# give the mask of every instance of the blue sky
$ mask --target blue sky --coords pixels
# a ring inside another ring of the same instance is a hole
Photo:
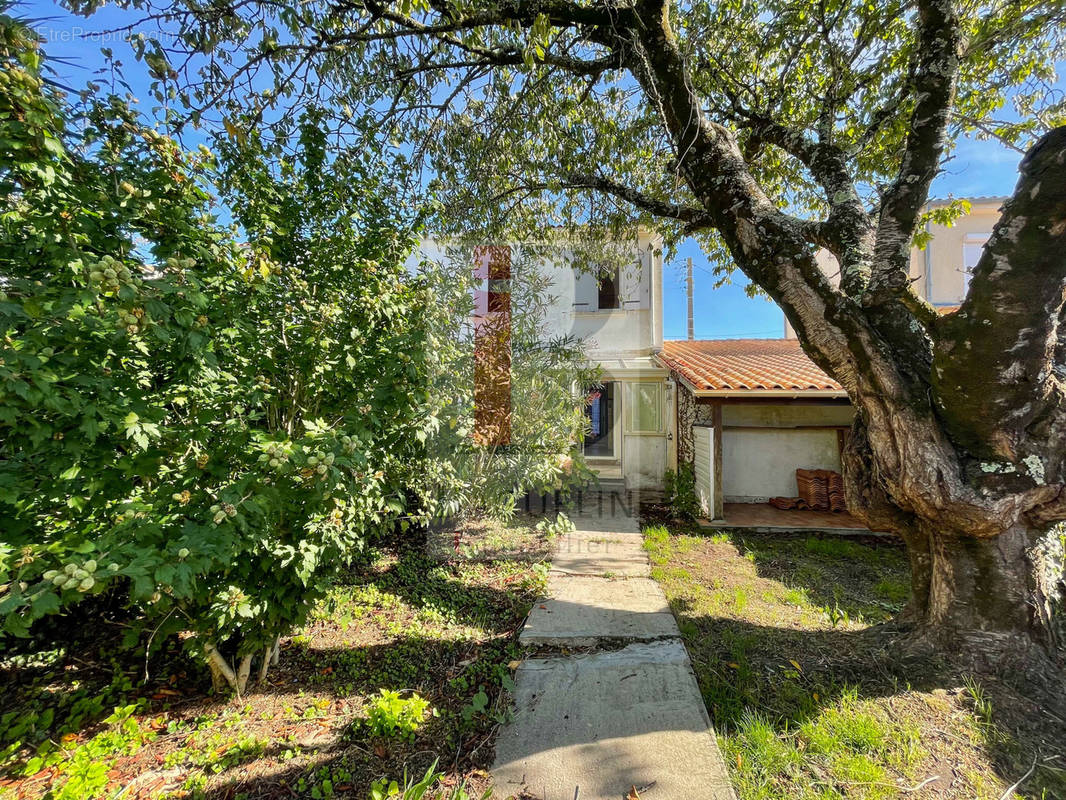
[[[711,265],[694,242],[688,240],[664,266],[664,334],[666,338],[685,338],[686,332],[685,260],[692,256],[694,264],[695,334],[697,338],[770,338],[783,336],[783,315],[775,304],[761,297],[749,298],[745,291],[746,278],[735,272],[734,282],[716,289]],[[20,4],[15,13],[42,20],[36,27],[46,38],[45,48],[50,57],[64,59],[66,63],[53,63],[64,83],[75,90],[83,87],[105,63],[99,52],[102,46],[110,46],[124,63],[127,79],[141,97],[146,97],[147,81],[143,64],[138,64],[120,38],[93,35],[133,20],[135,16],[114,7],[106,7],[88,19],[77,17],[50,0],[32,0]],[[1007,195],[1013,190],[1021,156],[997,143],[987,141],[963,140],[957,146],[955,156],[934,184],[933,196]]]
[[[783,336],[784,316],[775,303],[762,297],[750,298],[745,293],[746,278],[737,271],[732,284],[714,289],[715,278],[710,274],[711,266],[693,241],[681,246],[677,255],[664,264],[664,337],[668,339],[687,337],[687,301],[685,289],[686,257],[692,257],[694,266],[694,324],[696,338],[776,338]],[[1021,155],[995,142],[966,139],[959,142],[954,157],[934,183],[932,195],[938,197],[998,196],[1011,194],[1017,179],[1017,170]]]

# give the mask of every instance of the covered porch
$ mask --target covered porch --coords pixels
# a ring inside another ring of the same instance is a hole
[[[789,531],[811,531],[846,534],[891,535],[870,530],[859,520],[846,512],[835,512],[791,509],[783,510],[765,503],[723,503],[721,518],[713,520],[700,520],[700,526],[718,529],[746,529],[760,532],[775,533]]]

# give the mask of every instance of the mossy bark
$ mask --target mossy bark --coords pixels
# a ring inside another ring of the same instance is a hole
[[[979,525],[946,507],[940,512],[917,497],[914,503],[898,491],[902,483],[895,474],[887,481],[884,466],[861,421],[852,430],[843,458],[849,507],[875,529],[896,532],[905,542],[911,567],[911,596],[898,621],[908,628],[913,646],[948,653],[963,668],[1025,679],[1028,684],[1053,690],[1066,666],[1063,607],[1066,596],[1066,526],[1002,513],[981,513]],[[947,476],[947,464],[932,469],[926,464],[898,464],[898,469]],[[1011,508],[1008,490],[1002,489],[998,509]]]
[[[1060,650],[1053,618],[1061,593],[1062,564],[1055,565],[1046,560],[1049,542],[1059,536],[1058,528],[1042,529],[1019,524],[991,537],[974,537],[943,531],[937,522],[923,522],[929,547],[928,581],[921,579],[913,587],[915,593],[925,592],[923,613],[915,621],[925,634],[942,640],[956,649],[976,644],[975,655],[983,654],[994,662],[1028,650],[1031,645],[1043,651],[1053,660]]]

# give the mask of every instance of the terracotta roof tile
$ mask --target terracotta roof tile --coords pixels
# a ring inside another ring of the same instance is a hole
[[[843,391],[842,386],[828,376],[805,355],[796,339],[740,339],[736,340],[680,340],[666,341],[658,357],[665,367],[676,372],[699,391],[778,391],[793,392],[816,391]]]

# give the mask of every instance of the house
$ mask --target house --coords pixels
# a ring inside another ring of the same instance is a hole
[[[728,519],[729,504],[763,504],[772,496],[796,496],[796,468],[840,470],[840,455],[854,412],[842,388],[806,357],[786,319],[783,340],[757,340],[665,341],[657,357],[676,383],[677,463],[693,465],[699,499],[707,517]],[[928,244],[911,252],[910,275],[917,292],[943,314],[956,310],[967,292],[970,274],[999,216],[1002,197],[971,198],[971,211],[949,227],[933,223],[927,226]],[[821,250],[816,256],[825,273],[834,279],[839,270],[833,255]]]
[[[614,244],[621,255],[610,260],[614,267],[597,271],[575,266],[566,245],[495,245],[475,249],[476,273],[483,283],[478,302],[479,320],[511,303],[504,282],[512,279],[511,264],[525,263],[533,252],[538,273],[549,282],[553,301],[543,325],[546,336],[571,336],[582,340],[591,363],[600,369],[600,383],[586,388],[588,431],[582,444],[586,461],[604,483],[653,494],[662,490],[664,473],[686,463],[693,466],[704,512],[720,519],[727,504],[764,504],[770,497],[796,495],[796,468],[840,470],[840,453],[854,413],[842,388],[806,357],[786,320],[783,339],[663,341],[662,242],[653,232],[641,231],[632,241]],[[968,287],[969,276],[996,221],[1002,198],[973,198],[970,213],[948,227],[930,223],[928,245],[911,253],[911,275],[918,293],[946,313],[958,307]],[[421,246],[423,257],[442,258],[445,247],[431,239]],[[816,257],[829,277],[839,272],[834,258],[823,250]],[[509,362],[505,358],[498,367],[505,371]]]
[[[569,334],[583,341],[590,361],[599,368],[601,383],[587,389],[589,429],[583,445],[586,461],[602,481],[621,480],[627,491],[661,490],[664,472],[676,465],[675,438],[675,385],[668,369],[655,358],[663,345],[661,240],[643,231],[633,244],[630,263],[602,276],[558,262],[549,268],[557,308],[549,323],[555,334]]]
[[[589,430],[582,445],[587,462],[603,482],[623,487],[628,491],[661,490],[664,471],[676,465],[674,425],[676,420],[674,386],[669,370],[655,358],[662,347],[662,248],[659,236],[643,230],[630,242],[616,243],[610,269],[597,272],[575,263],[565,246],[539,245],[494,245],[475,248],[475,276],[483,282],[477,294],[476,320],[504,308],[500,282],[510,280],[512,260],[516,277],[523,265],[534,259],[537,274],[549,284],[548,292],[553,300],[542,325],[546,338],[570,336],[582,341],[591,364],[599,369],[600,383],[580,390],[586,393]],[[429,238],[420,245],[420,253],[408,263],[412,270],[419,259],[444,260],[447,246]],[[494,396],[488,403],[500,407],[501,400]]]

